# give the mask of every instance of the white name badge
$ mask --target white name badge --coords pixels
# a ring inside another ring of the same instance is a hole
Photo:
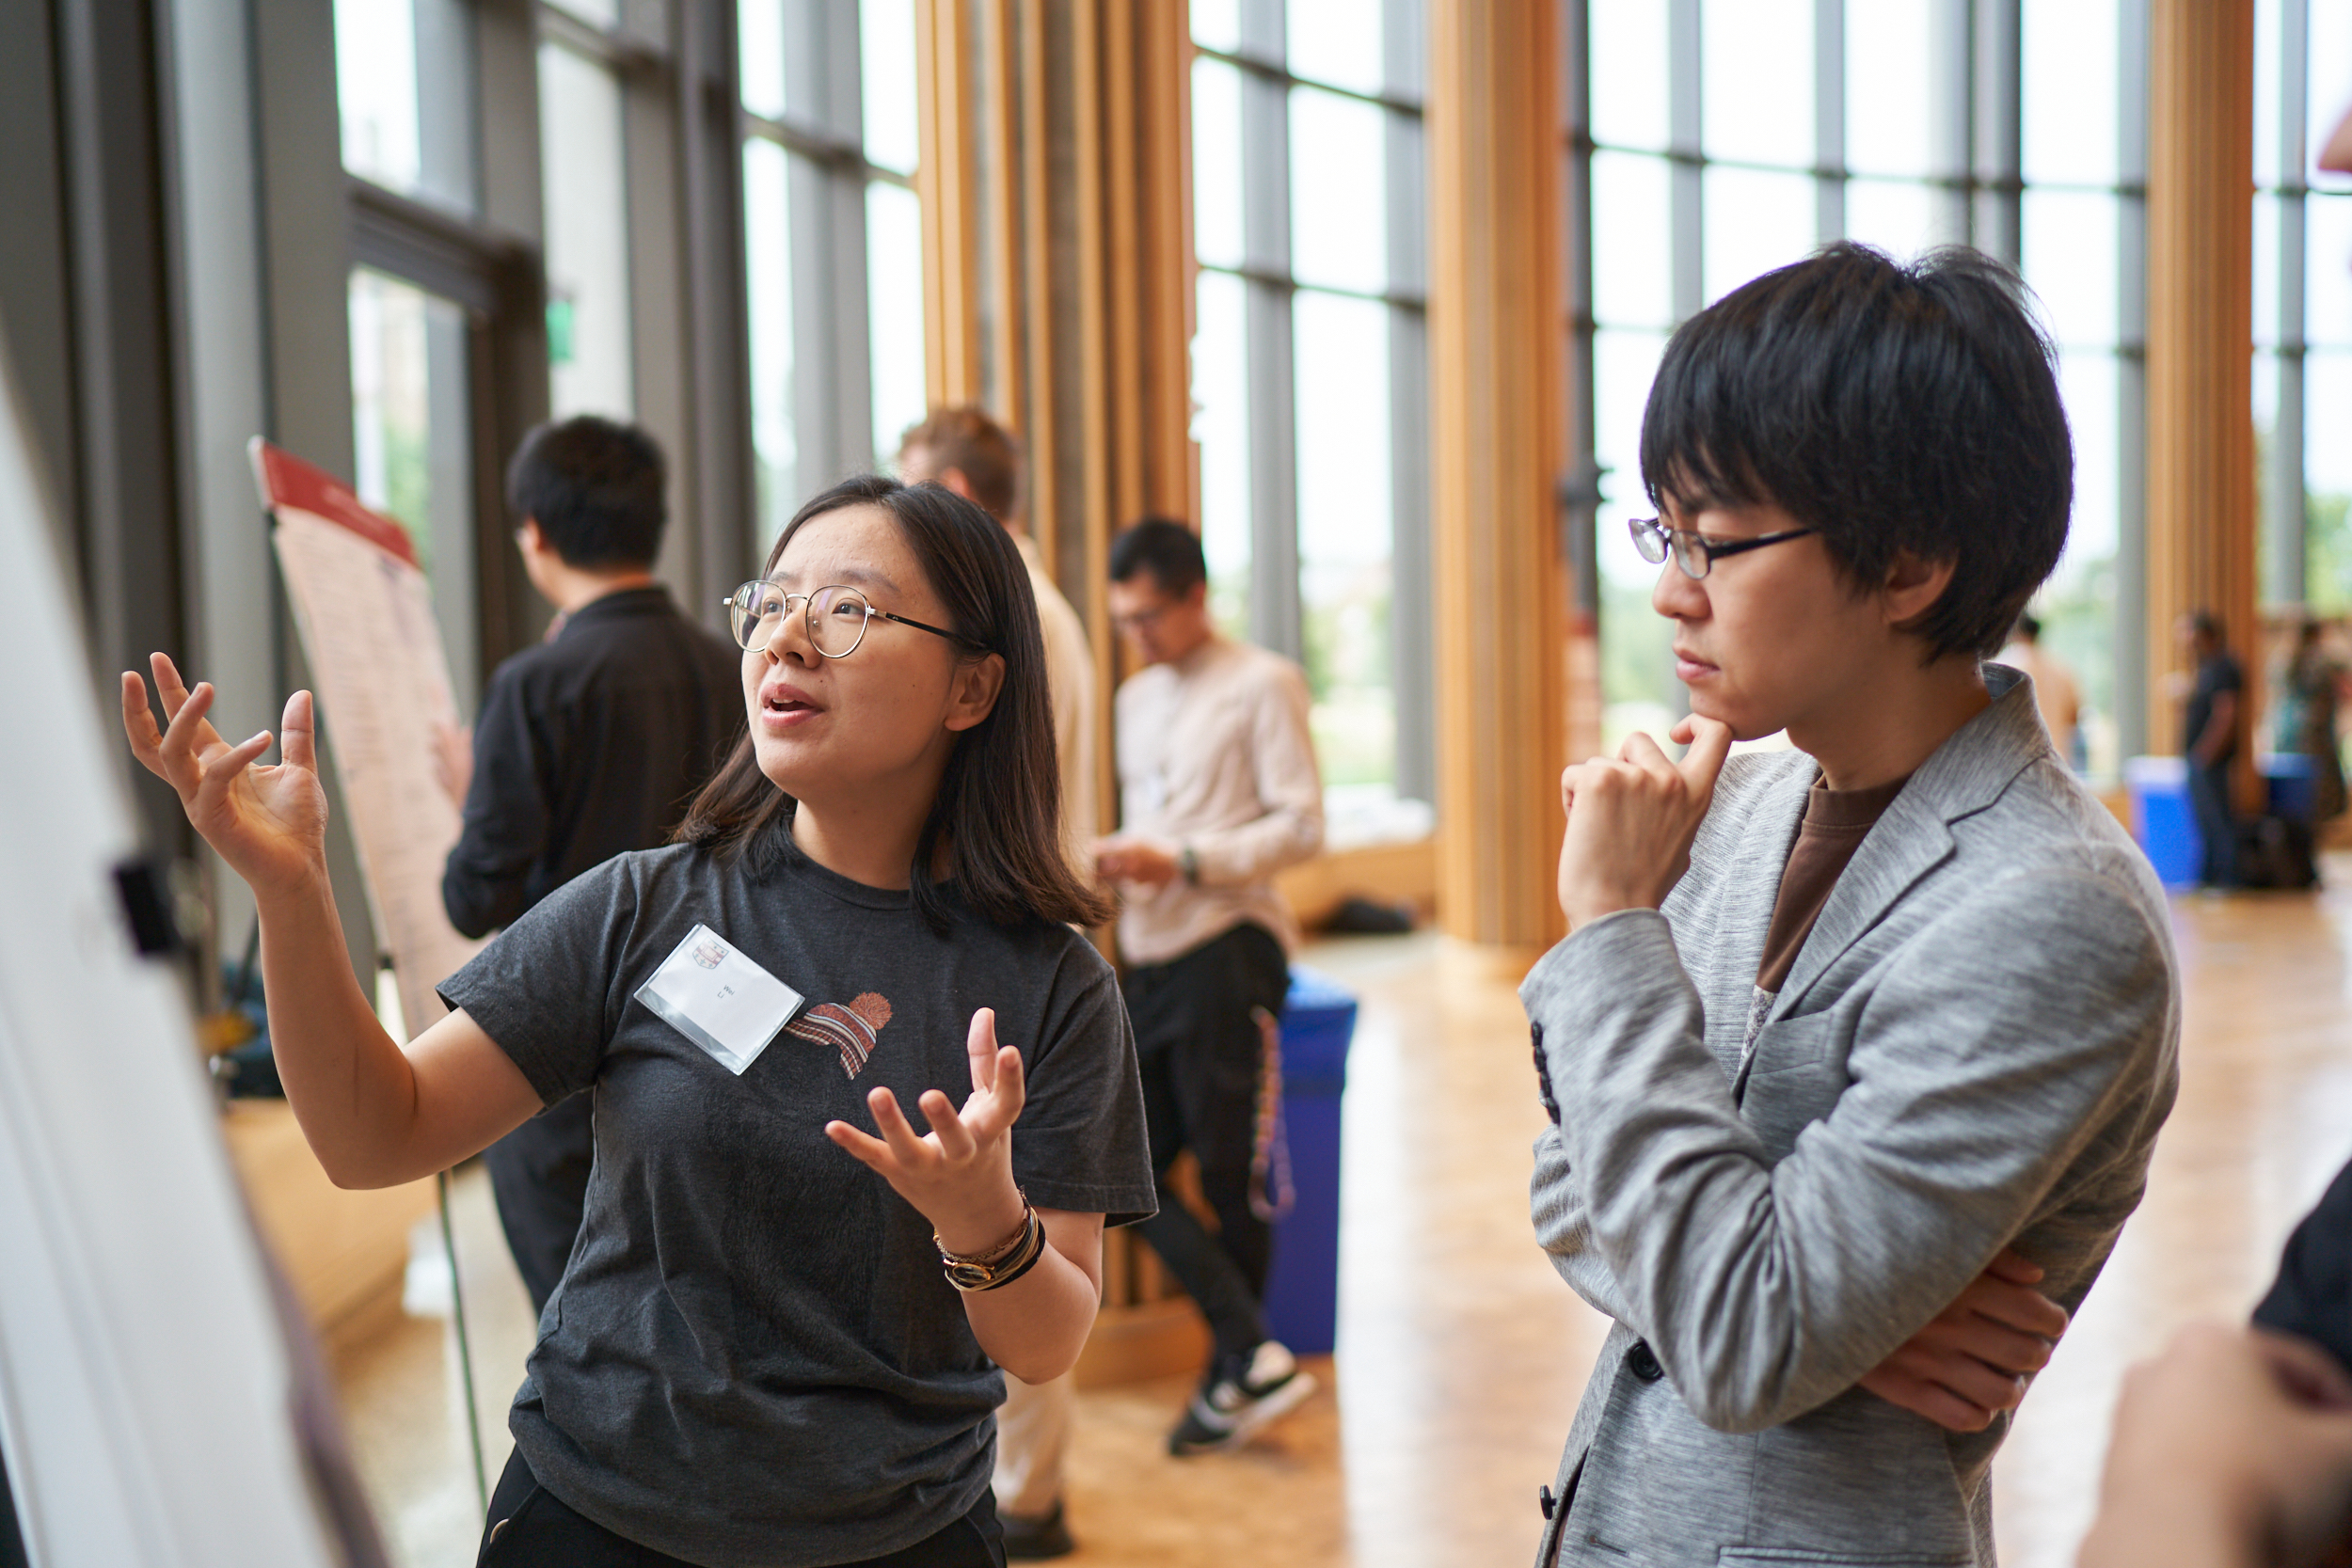
[[[636,991],[636,998],[733,1073],[740,1075],[766,1048],[803,1002],[803,995],[770,974],[704,925],[697,924],[651,978]]]

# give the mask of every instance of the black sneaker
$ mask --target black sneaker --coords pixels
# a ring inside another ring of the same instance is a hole
[[[1218,1361],[1201,1389],[1192,1398],[1184,1416],[1168,1439],[1169,1453],[1180,1457],[1237,1448],[1265,1425],[1297,1408],[1319,1386],[1312,1375],[1299,1369],[1293,1354],[1278,1341],[1263,1341],[1246,1360],[1237,1356]]]
[[[1007,1559],[1013,1560],[1038,1560],[1062,1557],[1075,1551],[1075,1543],[1065,1523],[1063,1505],[1057,1500],[1050,1513],[1040,1518],[1029,1518],[1005,1513],[998,1514],[1002,1545]]]

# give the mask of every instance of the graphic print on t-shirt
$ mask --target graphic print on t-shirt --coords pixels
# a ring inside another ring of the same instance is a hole
[[[818,1005],[786,1026],[786,1033],[813,1043],[835,1046],[846,1073],[853,1081],[876,1047],[879,1033],[890,1021],[893,1009],[888,1000],[877,992],[863,992],[848,1005],[830,1003]]]

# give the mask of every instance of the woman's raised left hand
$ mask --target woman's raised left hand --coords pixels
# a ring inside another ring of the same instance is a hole
[[[839,1119],[826,1124],[827,1135],[881,1175],[933,1225],[942,1244],[954,1253],[981,1254],[1014,1235],[1023,1224],[1024,1203],[1010,1168],[1010,1132],[1025,1102],[1025,1067],[1018,1049],[997,1047],[993,1008],[975,1012],[966,1041],[973,1090],[960,1110],[938,1088],[926,1091],[917,1101],[932,1131],[918,1136],[889,1087],[876,1086],[866,1100],[882,1137],[874,1137]]]

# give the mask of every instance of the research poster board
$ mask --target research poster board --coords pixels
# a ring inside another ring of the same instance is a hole
[[[196,1034],[190,995],[152,868],[144,862],[126,782],[132,769],[111,685],[94,674],[24,418],[0,353],[0,650],[8,672],[0,708],[22,756],[0,782],[0,1445],[10,1507],[0,1510],[0,1561],[23,1553],[33,1568],[382,1568],[384,1554],[348,1464],[330,1394],[305,1331],[274,1281],[229,1160]]]
[[[319,468],[256,436],[250,448],[262,498],[274,516],[274,542],[312,674],[322,724],[362,870],[381,948],[391,963],[404,1022],[412,1037],[446,1013],[433,989],[485,945],[460,936],[448,921],[440,893],[444,863],[459,833],[460,814],[435,776],[436,727],[458,722],[449,669],[425,576],[408,535],[397,523],[365,506],[349,486]]]

